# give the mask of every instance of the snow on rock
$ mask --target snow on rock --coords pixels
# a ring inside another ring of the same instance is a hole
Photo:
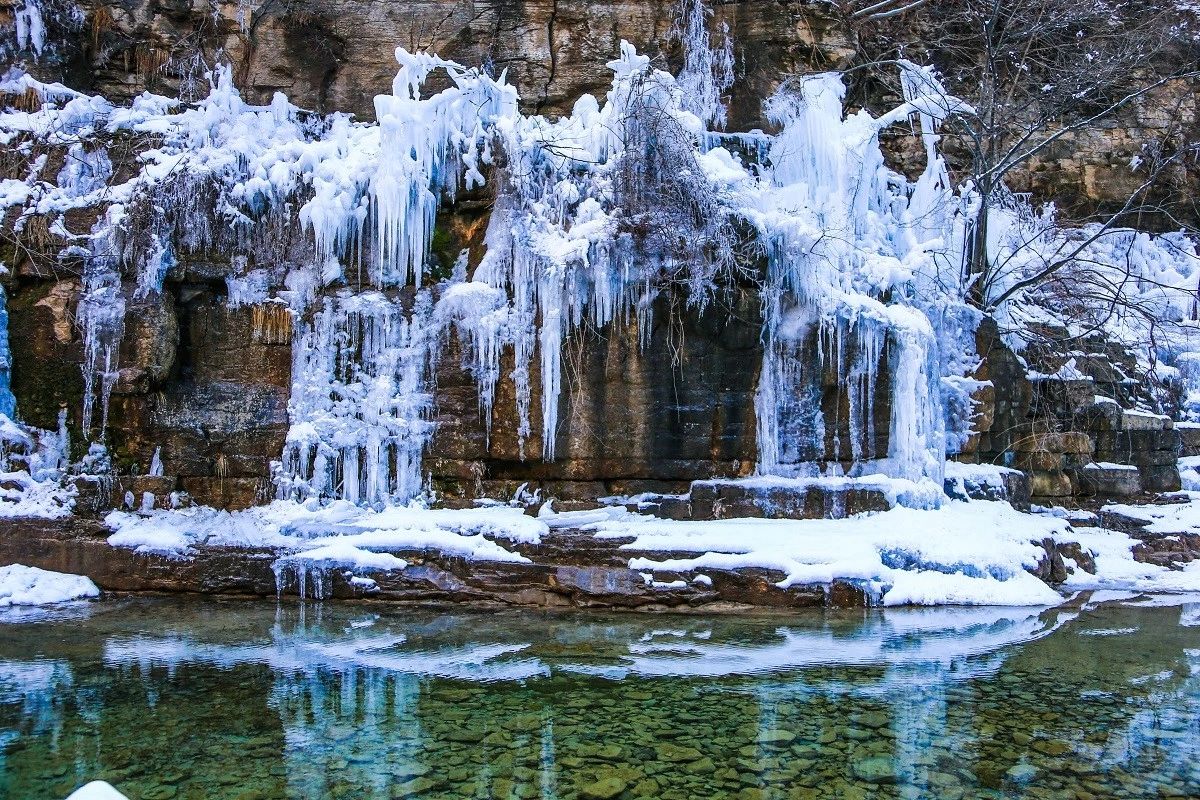
[[[1062,600],[1062,596],[1032,574],[1020,573],[1007,580],[998,580],[989,576],[978,578],[960,573],[950,574],[927,570],[917,571],[901,571],[894,573],[892,588],[884,595],[884,604],[888,606],[977,605],[1008,606],[1050,606],[1058,604]]]
[[[629,567],[641,571],[693,572],[711,569],[765,568],[783,572],[780,587],[848,580],[860,582],[878,595],[883,604],[961,604],[1054,605],[1062,598],[1026,570],[1036,566],[1044,551],[1031,541],[1068,533],[1066,521],[1020,514],[1005,502],[947,502],[941,509],[922,510],[900,507],[882,513],[839,520],[783,520],[741,519],[701,522],[668,521],[630,513],[599,519],[594,512],[566,512],[546,520],[555,528],[575,524],[601,538],[633,537],[622,549],[677,554],[675,558],[632,558]]]
[[[1181,482],[1181,486],[1184,491],[1191,492],[1200,492],[1200,456],[1191,456],[1178,459],[1178,466]]]
[[[1024,501],[1028,498],[1017,498],[1012,496],[1024,480],[1024,474],[1017,470],[992,464],[970,464],[954,462],[948,462],[945,467],[945,491],[951,496],[961,500],[973,497],[992,500]]]
[[[1075,529],[1061,541],[1077,542],[1092,553],[1096,564],[1097,575],[1090,575],[1077,568],[1069,577],[1063,588],[1078,590],[1098,589],[1143,592],[1200,592],[1200,562],[1192,562],[1180,571],[1134,560],[1133,549],[1139,542],[1123,532],[1098,528],[1079,527]]]
[[[274,567],[280,591],[295,585],[302,596],[324,597],[332,569],[351,572],[404,570],[408,562],[391,554],[395,551],[431,551],[470,560],[519,563],[529,560],[501,542],[537,543],[549,527],[516,508],[499,507],[459,510],[432,510],[416,507],[386,507],[377,512],[343,500],[322,505],[277,501],[270,505],[230,513],[203,507],[133,513],[114,510],[104,521],[113,532],[108,539],[109,545],[176,558],[189,558],[199,547],[264,548],[280,553]]]
[[[128,798],[105,781],[98,780],[89,783],[81,787],[68,796],[65,800],[128,800]]]
[[[0,567],[0,607],[34,605],[46,605],[99,596],[99,589],[91,580],[84,576],[54,572],[18,564]]]
[[[1132,504],[1110,504],[1103,507],[1102,512],[1113,513],[1136,520],[1147,523],[1144,529],[1147,533],[1159,534],[1200,533],[1200,492],[1186,491],[1168,495],[1168,497],[1186,502],[1138,505]],[[1121,465],[1107,465],[1113,468],[1128,468]]]
[[[1098,574],[1091,575],[1076,566],[1063,587],[1072,590],[1124,590],[1140,592],[1200,592],[1200,562],[1193,562],[1180,571],[1136,561],[1132,551],[1139,542],[1123,532],[1071,526],[1066,514],[1023,514],[1001,501],[949,501],[939,509],[894,508],[889,511],[837,520],[788,520],[734,519],[698,522],[663,520],[619,509],[560,513],[544,508],[538,517],[551,528],[581,528],[602,539],[631,538],[621,549],[672,555],[632,558],[628,566],[654,578],[656,572],[699,573],[703,570],[757,568],[777,570],[785,576],[777,585],[830,584],[836,580],[859,582],[883,605],[1055,605],[1062,596],[1028,571],[1046,555],[1039,543],[1048,538],[1061,544],[1076,543],[1094,555]],[[1121,513],[1156,519],[1152,526],[1179,532],[1185,524],[1200,530],[1200,494],[1192,504],[1157,506],[1121,506]],[[1095,517],[1081,516],[1078,523],[1094,523]]]
[[[25,517],[48,518],[61,518],[71,515],[74,504],[75,491],[72,486],[62,484],[61,478],[68,462],[69,445],[65,410],[59,416],[59,430],[47,431],[23,426],[15,422],[4,413],[0,413],[0,519]]]

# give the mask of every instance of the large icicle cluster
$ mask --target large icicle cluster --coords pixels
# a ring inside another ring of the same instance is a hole
[[[797,475],[831,459],[852,471],[881,470],[902,478],[938,480],[942,456],[938,353],[929,322],[911,300],[918,272],[933,270],[920,226],[911,225],[909,193],[937,211],[930,187],[912,188],[884,166],[877,139],[880,127],[928,110],[919,91],[900,109],[877,121],[864,112],[843,120],[842,85],[836,74],[815,76],[779,92],[768,109],[783,131],[754,141],[770,163],[746,164],[707,129],[720,96],[697,107],[693,92],[624,43],[605,103],[586,95],[560,120],[522,116],[514,89],[498,78],[428,55],[396,51],[400,67],[391,95],[376,98],[378,125],[355,123],[343,116],[312,120],[278,96],[269,107],[246,106],[223,71],[214,76],[211,95],[192,108],[146,94],[125,110],[62,89],[55,106],[11,121],[15,132],[64,131],[82,145],[96,132],[125,130],[156,138],[140,173],[122,185],[104,188],[108,160],[91,154],[82,169],[50,186],[34,177],[9,192],[40,213],[98,204],[94,192],[107,191],[107,209],[90,235],[79,318],[85,337],[86,427],[91,427],[95,399],[105,404],[119,365],[115,363],[126,302],[120,275],[129,269],[138,277],[133,299],[158,292],[178,246],[200,251],[223,239],[203,225],[153,228],[149,247],[131,215],[144,195],[186,211],[197,186],[212,195],[216,221],[236,230],[251,229],[274,209],[293,202],[314,243],[315,264],[293,264],[282,294],[297,316],[291,433],[278,475],[282,494],[298,497],[338,496],[374,505],[410,499],[420,490],[420,457],[429,436],[430,345],[454,329],[480,387],[481,412],[490,419],[503,351],[512,348],[520,439],[530,437],[535,369],[540,380],[541,456],[555,458],[564,341],[584,320],[598,327],[635,316],[648,334],[656,296],[675,285],[701,306],[739,262],[734,221],[750,232],[747,253],[764,255],[765,361],[759,395],[761,472]],[[497,195],[482,260],[467,280],[468,267],[406,307],[394,293],[405,286],[421,289],[438,204],[483,183],[488,171]],[[822,364],[807,363],[812,354],[848,375],[851,441],[826,447],[820,403]],[[886,452],[876,452],[873,403],[882,386],[893,396]],[[247,274],[230,278],[231,302],[262,301],[264,279],[246,264]],[[700,48],[704,8],[685,15],[688,53]],[[450,87],[425,98],[421,87],[435,69],[448,75]],[[328,284],[361,285],[362,270],[374,288],[322,296]],[[722,80],[711,53],[691,67]]]
[[[452,326],[466,346],[468,362],[479,383],[482,411],[489,418],[504,349],[512,346],[522,439],[529,430],[532,368],[535,362],[541,379],[542,457],[554,459],[562,379],[561,351],[567,334],[585,320],[599,327],[634,313],[648,331],[654,297],[673,281],[684,284],[693,303],[702,304],[715,289],[720,267],[731,264],[732,218],[751,223],[768,264],[764,294],[766,358],[759,394],[761,471],[788,475],[808,472],[829,460],[844,462],[853,472],[874,471],[939,484],[943,455],[939,353],[931,325],[911,298],[918,271],[934,272],[927,234],[948,224],[944,170],[937,159],[913,192],[922,223],[913,225],[908,186],[884,165],[877,131],[912,114],[947,114],[945,93],[932,100],[922,89],[941,89],[931,80],[910,79],[911,95],[904,106],[878,121],[864,112],[843,120],[841,80],[833,74],[814,76],[774,97],[769,110],[783,130],[769,145],[769,165],[748,166],[714,141],[677,81],[624,44],[605,105],[583,96],[570,115],[556,121],[519,115],[514,92],[502,82],[436,58],[397,52],[401,67],[392,96],[376,98],[381,122],[380,164],[371,183],[367,215],[375,221],[376,283],[419,283],[438,200],[484,180],[480,168],[502,152],[504,164],[494,170],[498,196],[487,237],[487,253],[470,280],[444,287],[431,319],[438,335]],[[821,395],[824,360],[849,379],[850,441],[826,447]],[[874,404],[884,369],[892,401],[886,452],[876,452]],[[325,218],[328,233],[316,232],[318,242],[341,241],[364,214]],[[447,71],[453,87],[423,100],[419,86],[435,67]],[[685,253],[652,238],[668,227],[700,245]],[[340,493],[360,497],[358,478],[342,483]],[[345,247],[322,251],[321,258],[346,257]],[[409,440],[417,456],[426,437],[422,432]],[[299,415],[297,428],[310,436],[310,418]],[[325,385],[335,397],[343,394],[335,383]],[[297,469],[291,455],[284,472]]]

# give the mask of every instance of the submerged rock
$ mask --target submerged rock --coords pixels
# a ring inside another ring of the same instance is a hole
[[[856,778],[865,782],[876,784],[889,784],[898,782],[899,780],[892,757],[870,757],[854,761],[852,765],[852,772]]]

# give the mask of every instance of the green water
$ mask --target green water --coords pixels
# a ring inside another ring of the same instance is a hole
[[[0,614],[0,797],[20,800],[60,799],[89,779],[104,778],[135,800],[171,798],[745,798],[1200,798],[1200,604],[1107,603],[1048,611],[979,609],[883,611],[746,618],[522,613],[442,613],[368,605],[295,605],[142,598],[110,601],[61,612]]]

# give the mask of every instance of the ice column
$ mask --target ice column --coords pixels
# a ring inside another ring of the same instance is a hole
[[[708,27],[708,18],[712,12],[708,9],[706,0],[679,0],[676,27],[673,34],[681,41],[684,52],[684,65],[677,79],[685,108],[696,115],[702,122],[717,129],[725,129],[726,111],[721,94],[732,85],[734,60],[732,42],[727,24],[721,25],[721,45],[717,48],[711,47],[711,37]]]
[[[115,204],[107,210],[105,218],[98,223],[92,237],[92,254],[85,267],[82,291],[77,311],[78,321],[83,331],[84,357],[81,367],[84,380],[82,427],[85,436],[90,436],[93,428],[95,400],[101,401],[100,435],[107,427],[109,397],[118,376],[119,348],[124,329],[125,302],[119,267],[119,226],[124,210],[120,204]]]
[[[2,286],[0,286],[0,415],[6,416],[11,420],[15,415],[15,398],[11,389],[11,368],[12,358],[8,333],[9,319],[6,302],[6,294]]]
[[[20,49],[32,49],[37,55],[41,55],[45,46],[45,23],[39,0],[25,0],[20,7],[14,10],[17,44]]]
[[[768,272],[764,295],[764,359],[757,397],[760,473],[809,477],[821,473],[827,462],[849,463],[852,475],[872,471],[915,481],[939,480],[944,448],[935,340],[927,318],[901,295],[911,277],[910,263],[925,256],[915,235],[905,195],[888,188],[898,178],[887,171],[877,139],[880,128],[925,107],[916,102],[877,120],[864,111],[843,119],[844,87],[838,74],[806,76],[796,88],[782,90],[768,103],[767,112],[783,128],[769,151],[775,207],[758,222],[767,252]],[[887,452],[877,452],[876,395],[883,390],[891,396],[891,414]],[[924,194],[918,200],[928,214],[934,205],[933,178],[927,176]],[[943,169],[936,159],[930,170]]]

